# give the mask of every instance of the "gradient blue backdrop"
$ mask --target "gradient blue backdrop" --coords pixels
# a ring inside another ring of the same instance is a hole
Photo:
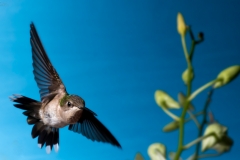
[[[186,66],[179,35],[176,30],[176,16],[179,11],[183,14],[187,23],[191,25],[195,34],[202,30],[205,35],[205,42],[197,46],[194,58],[194,64],[196,76],[193,85],[194,89],[215,78],[221,70],[231,65],[240,64],[240,20],[240,1],[206,0],[181,1],[143,0],[94,0],[56,1],[38,0],[32,1],[28,0],[0,0],[0,110],[0,159],[9,160],[15,159],[24,160],[56,159],[61,160],[71,159],[94,160],[98,159],[105,160],[130,160],[134,158],[136,152],[141,152],[148,160],[147,149],[151,143],[158,142],[166,144],[168,151],[176,151],[178,131],[166,134],[161,131],[163,126],[171,121],[155,103],[153,96],[156,89],[162,89],[166,91],[176,99],[178,91],[186,91],[180,77]],[[14,108],[8,97],[15,92],[39,100],[38,89],[33,77],[29,30],[31,20],[35,23],[40,37],[51,60],[61,77],[69,93],[77,94],[84,98],[88,107],[98,114],[98,118],[107,126],[120,142],[123,148],[122,150],[107,144],[93,142],[78,134],[69,131],[65,128],[60,130],[60,149],[58,153],[53,152],[49,155],[45,154],[45,149],[38,149],[37,144],[37,139],[31,139],[31,132],[32,126],[27,125],[26,117],[22,115],[22,110]],[[210,107],[218,121],[229,128],[229,136],[234,139],[234,146],[230,152],[216,159],[224,160],[229,159],[234,160],[238,159],[240,150],[240,115],[240,77],[228,85],[219,89],[215,93]],[[195,125],[191,122],[186,129],[185,143],[195,138],[197,134]],[[195,107],[200,110],[204,103],[207,91],[194,100]],[[184,152],[183,159],[187,158],[194,150]]]

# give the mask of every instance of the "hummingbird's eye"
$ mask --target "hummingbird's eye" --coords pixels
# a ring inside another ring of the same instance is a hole
[[[71,105],[71,102],[68,101],[67,104],[68,107],[71,107],[72,103]]]

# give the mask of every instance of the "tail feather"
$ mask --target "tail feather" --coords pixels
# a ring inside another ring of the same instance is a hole
[[[47,136],[47,131],[45,130],[43,130],[39,136],[38,139],[38,144],[39,148],[42,148],[44,145],[46,141],[46,136],[47,138],[46,134]]]
[[[14,102],[17,102],[17,104],[14,104],[15,107],[20,109],[25,110],[23,113],[26,117],[27,115],[27,123],[30,125],[34,125],[31,132],[32,138],[34,138],[38,137],[38,144],[41,149],[46,143],[46,149],[47,153],[50,153],[52,149],[52,148],[54,144],[55,151],[57,152],[59,148],[59,129],[48,126],[43,123],[40,118],[39,111],[41,107],[42,103],[33,99],[21,95],[15,94],[9,98]]]
[[[31,132],[32,138],[35,138],[39,136],[39,135],[45,128],[44,124],[41,122],[37,122],[32,129],[32,134]]]
[[[54,134],[53,139],[53,143],[54,145],[57,144],[59,145],[59,129],[54,128],[54,133],[53,131]]]
[[[44,128],[40,133],[38,137],[38,145],[41,149],[45,144],[46,146],[46,152],[49,154],[52,149],[53,145],[57,145],[58,147],[59,143],[59,130],[60,129],[47,126],[44,126]],[[54,150],[57,152],[58,150],[58,148]]]
[[[46,146],[50,146],[51,151],[52,150],[53,144],[53,132],[49,132],[49,133],[46,140]]]

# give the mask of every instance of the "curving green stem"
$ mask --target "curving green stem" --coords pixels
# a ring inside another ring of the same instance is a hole
[[[172,118],[177,121],[181,120],[180,119],[179,117],[174,114],[164,107],[162,108],[164,112],[170,116]]]
[[[218,81],[218,79],[214,79],[216,80],[213,80],[207,83],[192,93],[188,99],[188,101],[192,101],[199,93],[211,86]]]
[[[188,65],[192,65],[191,64],[188,51],[187,50],[185,38],[184,36],[181,36],[181,39],[184,52],[185,57]]]
[[[184,146],[183,145],[183,149],[187,149],[191,147],[196,144],[200,144],[198,143],[200,142],[204,139],[208,137],[213,136],[218,140],[219,139],[215,133],[210,133],[210,134],[200,137],[196,139]]]
[[[201,111],[195,114],[192,115],[196,118],[198,116],[203,115],[203,111]],[[194,119],[190,116],[189,118],[185,119],[185,123],[190,121]]]
[[[187,111],[189,115],[196,125],[199,130],[200,126],[200,125],[198,121],[192,112],[188,110],[189,111]]]

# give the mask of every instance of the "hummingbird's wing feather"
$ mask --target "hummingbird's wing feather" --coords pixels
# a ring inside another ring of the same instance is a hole
[[[32,49],[33,69],[34,77],[40,90],[39,90],[42,102],[43,101],[48,101],[52,99],[57,93],[62,92],[66,92],[66,89],[62,82],[57,72],[51,63],[46,53],[39,37],[35,27],[33,23],[31,23],[30,28],[31,28],[30,33],[31,38],[30,39]]]
[[[69,125],[69,130],[79,133],[94,141],[103,142],[109,143],[118,147],[121,148],[121,146],[114,136],[111,133],[95,116],[92,111],[89,111],[89,108],[88,110],[84,110],[83,115],[82,113],[83,117],[77,123]]]

